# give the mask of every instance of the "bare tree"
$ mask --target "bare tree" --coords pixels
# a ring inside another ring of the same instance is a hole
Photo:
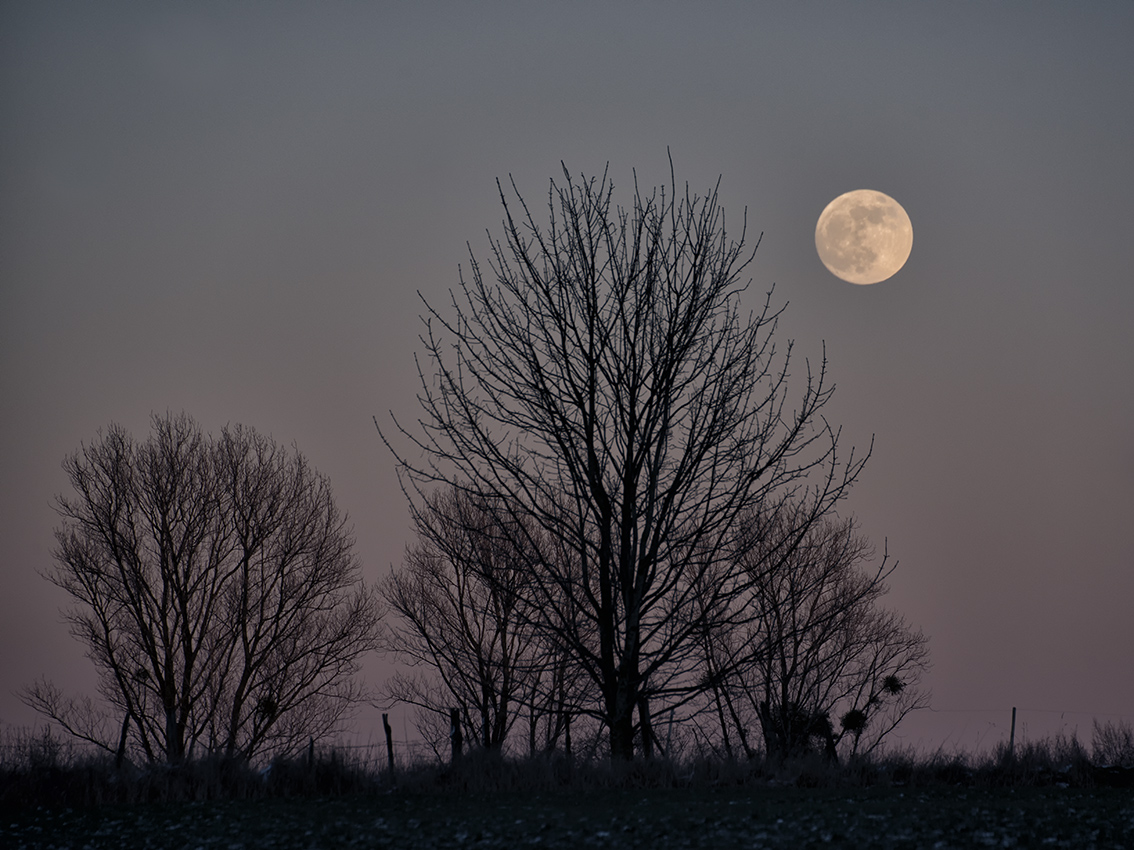
[[[869,565],[875,553],[869,542],[858,533],[853,520],[827,516],[809,525],[798,519],[807,508],[786,501],[749,516],[745,524],[748,541],[741,554],[741,564],[754,581],[740,604],[759,615],[733,632],[722,629],[705,645],[706,666],[731,671],[714,682],[715,706],[726,743],[731,729],[737,732],[748,755],[754,751],[744,732],[749,724],[759,724],[767,754],[776,758],[797,755],[820,743],[831,757],[838,742],[850,740],[849,752],[873,749],[908,713],[926,703],[927,696],[918,686],[928,664],[927,638],[879,603],[887,591],[886,580],[897,566],[884,555],[874,567]]]
[[[793,400],[788,391],[791,344],[779,355],[773,343],[778,313],[770,307],[771,293],[755,315],[741,311],[742,272],[752,257],[741,238],[729,241],[715,188],[706,198],[676,194],[676,184],[648,195],[635,189],[630,209],[614,206],[608,177],[574,180],[564,167],[564,183],[550,185],[548,224],[540,224],[518,195],[514,205],[500,192],[505,214],[503,242],[492,240],[487,275],[473,256],[447,317],[427,304],[420,430],[397,427],[422,454],[420,462],[395,449],[412,501],[421,504],[429,483],[453,482],[518,518],[510,527],[530,536],[524,546],[552,549],[533,560],[525,589],[525,614],[592,682],[601,702],[593,708],[608,730],[612,758],[632,759],[636,732],[649,745],[650,699],[681,699],[696,690],[697,636],[705,630],[704,613],[728,609],[721,604],[693,605],[695,590],[713,573],[712,592],[724,600],[742,591],[747,576],[731,556],[737,520],[775,494],[806,490],[819,515],[833,506],[860,471],[864,459],[838,457],[838,435],[819,415],[831,392],[823,367],[807,375]]]
[[[336,510],[328,481],[312,470],[299,452],[285,450],[253,430],[236,425],[212,440],[186,415],[153,418],[153,434],[140,444],[118,425],[63,461],[76,494],[57,500],[63,524],[57,531],[56,568],[45,577],[69,593],[75,603],[67,617],[100,672],[100,693],[123,720],[118,752],[125,746],[127,731],[146,758],[178,761],[200,751],[250,758],[261,751],[288,752],[309,738],[327,735],[362,694],[352,678],[363,654],[375,647],[378,622],[374,598],[361,583],[346,519]],[[45,681],[25,690],[25,701],[81,736],[112,748],[93,723],[89,704],[69,701]]]
[[[535,659],[530,668],[531,674],[527,678],[527,688],[522,697],[527,720],[528,754],[549,753],[561,748],[568,756],[573,754],[573,737],[577,741],[580,729],[577,721],[587,715],[595,715],[589,708],[595,704],[593,683],[588,679],[564,648],[538,631],[533,629]]]
[[[389,625],[386,646],[414,668],[426,668],[424,672],[396,673],[386,681],[386,699],[410,704],[447,718],[453,706],[459,706],[467,737],[488,749],[501,750],[515,722],[526,716],[529,754],[551,749],[570,734],[570,718],[582,711],[581,676],[568,657],[533,625],[524,591],[536,552],[522,547],[533,535],[508,531],[505,525],[516,521],[511,514],[495,511],[489,503],[466,490],[450,487],[430,495],[414,515],[416,542],[408,548],[402,567],[393,571],[379,590],[398,621]]]
[[[541,666],[531,632],[517,612],[520,586],[528,569],[528,554],[514,546],[522,536],[505,532],[500,523],[504,519],[467,491],[454,488],[434,493],[414,515],[417,542],[408,548],[402,569],[394,571],[381,586],[381,594],[401,622],[388,632],[388,647],[413,666],[428,666],[431,676],[395,674],[387,683],[387,697],[448,716],[451,706],[460,706],[470,740],[480,741],[486,749],[500,750],[519,713],[523,700],[539,678]]]

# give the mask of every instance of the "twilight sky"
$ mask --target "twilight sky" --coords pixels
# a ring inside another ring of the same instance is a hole
[[[1091,718],[1134,720],[1134,32],[1134,5],[1125,2],[1065,3],[97,3],[4,2],[0,20],[0,725],[36,721],[12,692],[41,674],[74,691],[94,692],[94,671],[60,619],[65,597],[36,574],[51,563],[54,496],[67,488],[60,460],[113,421],[145,437],[151,412],[188,411],[209,431],[239,421],[296,446],[332,481],[339,506],[352,516],[367,577],[376,580],[400,559],[409,531],[405,505],[371,416],[414,418],[419,292],[441,306],[471,243],[480,258],[502,218],[494,180],[510,176],[537,208],[563,160],[574,174],[611,170],[620,199],[628,202],[633,168],[647,187],[668,180],[667,145],[680,181],[703,193],[719,177],[729,223],[765,234],[751,271],[753,308],[775,282],[777,303],[789,302],[780,337],[814,360],[825,343],[837,392],[827,412],[849,443],[876,450],[845,508],[900,561],[888,602],[931,637],[933,708],[907,722],[901,740],[921,747],[990,746],[1005,738],[1012,705],[1020,707],[1018,735],[1090,729]],[[814,251],[814,223],[831,198],[864,187],[896,197],[914,222],[913,255],[894,279],[867,288],[844,283],[827,272]],[[375,657],[366,676],[378,686],[390,665]],[[378,710],[363,708],[357,724],[365,737]]]

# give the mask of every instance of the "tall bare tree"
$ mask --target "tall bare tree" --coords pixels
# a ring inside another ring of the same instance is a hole
[[[327,735],[362,694],[352,678],[363,655],[376,646],[377,610],[372,594],[362,585],[346,518],[335,508],[328,480],[315,472],[300,455],[245,427],[227,428],[217,440],[209,437],[186,415],[153,418],[153,434],[140,444],[116,424],[63,462],[75,495],[59,497],[56,566],[46,577],[71,595],[75,605],[67,614],[75,636],[84,643],[99,672],[101,694],[123,720],[120,753],[128,734],[146,758],[177,762],[197,751],[249,758],[262,751],[287,752],[309,738]],[[42,681],[24,691],[25,701],[81,736],[109,748],[113,747],[90,721],[89,703],[71,701]]]
[[[863,459],[838,455],[838,435],[819,415],[831,392],[823,367],[807,371],[796,394],[789,393],[790,343],[778,353],[773,342],[779,312],[771,308],[771,292],[754,315],[742,308],[743,271],[752,258],[743,234],[730,241],[715,187],[704,199],[670,186],[646,195],[635,188],[630,208],[615,206],[609,177],[574,180],[564,167],[563,183],[550,182],[548,222],[539,222],[518,194],[514,203],[500,190],[505,215],[503,241],[492,240],[487,270],[473,257],[447,314],[426,304],[420,428],[397,428],[414,444],[413,452],[396,451],[412,502],[421,505],[429,484],[452,481],[519,519],[509,527],[531,535],[525,546],[549,549],[534,560],[525,589],[527,617],[562,648],[593,683],[600,700],[594,710],[608,728],[612,758],[632,759],[636,732],[649,745],[650,699],[683,698],[696,681],[697,641],[707,613],[728,609],[722,604],[692,604],[708,573],[721,600],[741,592],[747,576],[732,557],[737,519],[776,494],[805,490],[819,514],[831,508],[861,470]]]

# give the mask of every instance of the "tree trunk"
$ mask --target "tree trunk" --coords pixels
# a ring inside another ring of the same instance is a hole
[[[461,726],[461,722],[459,709],[455,708],[450,710],[450,716],[451,762],[455,763],[461,758],[463,750],[463,736]]]
[[[124,759],[127,740],[130,714],[128,712],[124,717],[118,746],[116,754],[115,765],[116,769],[121,769]]]
[[[631,762],[634,754],[633,741],[633,717],[629,714],[613,719],[610,725],[610,738],[611,760],[617,762]]]
[[[183,746],[181,738],[181,731],[175,708],[171,707],[166,709],[166,759],[169,764],[181,762],[183,753]]]
[[[787,744],[779,718],[775,717],[773,710],[767,700],[759,702],[758,714],[765,745],[765,752],[770,760],[784,759],[787,755]]]
[[[610,757],[613,762],[628,762],[634,759],[634,713],[637,703],[635,690],[626,670],[622,669],[615,672],[613,692],[608,691],[606,699],[607,714],[606,719],[610,737]]]
[[[647,696],[640,694],[638,700],[638,710],[643,754],[646,759],[652,759],[654,738],[648,700]]]
[[[714,698],[722,734],[722,739],[728,761],[732,761],[734,756],[728,726],[723,707],[720,688],[715,683],[712,687]]]

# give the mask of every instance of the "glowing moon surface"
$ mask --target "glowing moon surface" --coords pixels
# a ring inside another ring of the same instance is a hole
[[[829,203],[820,216],[816,227],[815,240],[819,257],[831,273],[844,280],[856,284],[872,284],[888,279],[901,269],[911,253],[913,237],[911,221],[902,206],[887,194],[871,190],[855,190],[839,196]]]

